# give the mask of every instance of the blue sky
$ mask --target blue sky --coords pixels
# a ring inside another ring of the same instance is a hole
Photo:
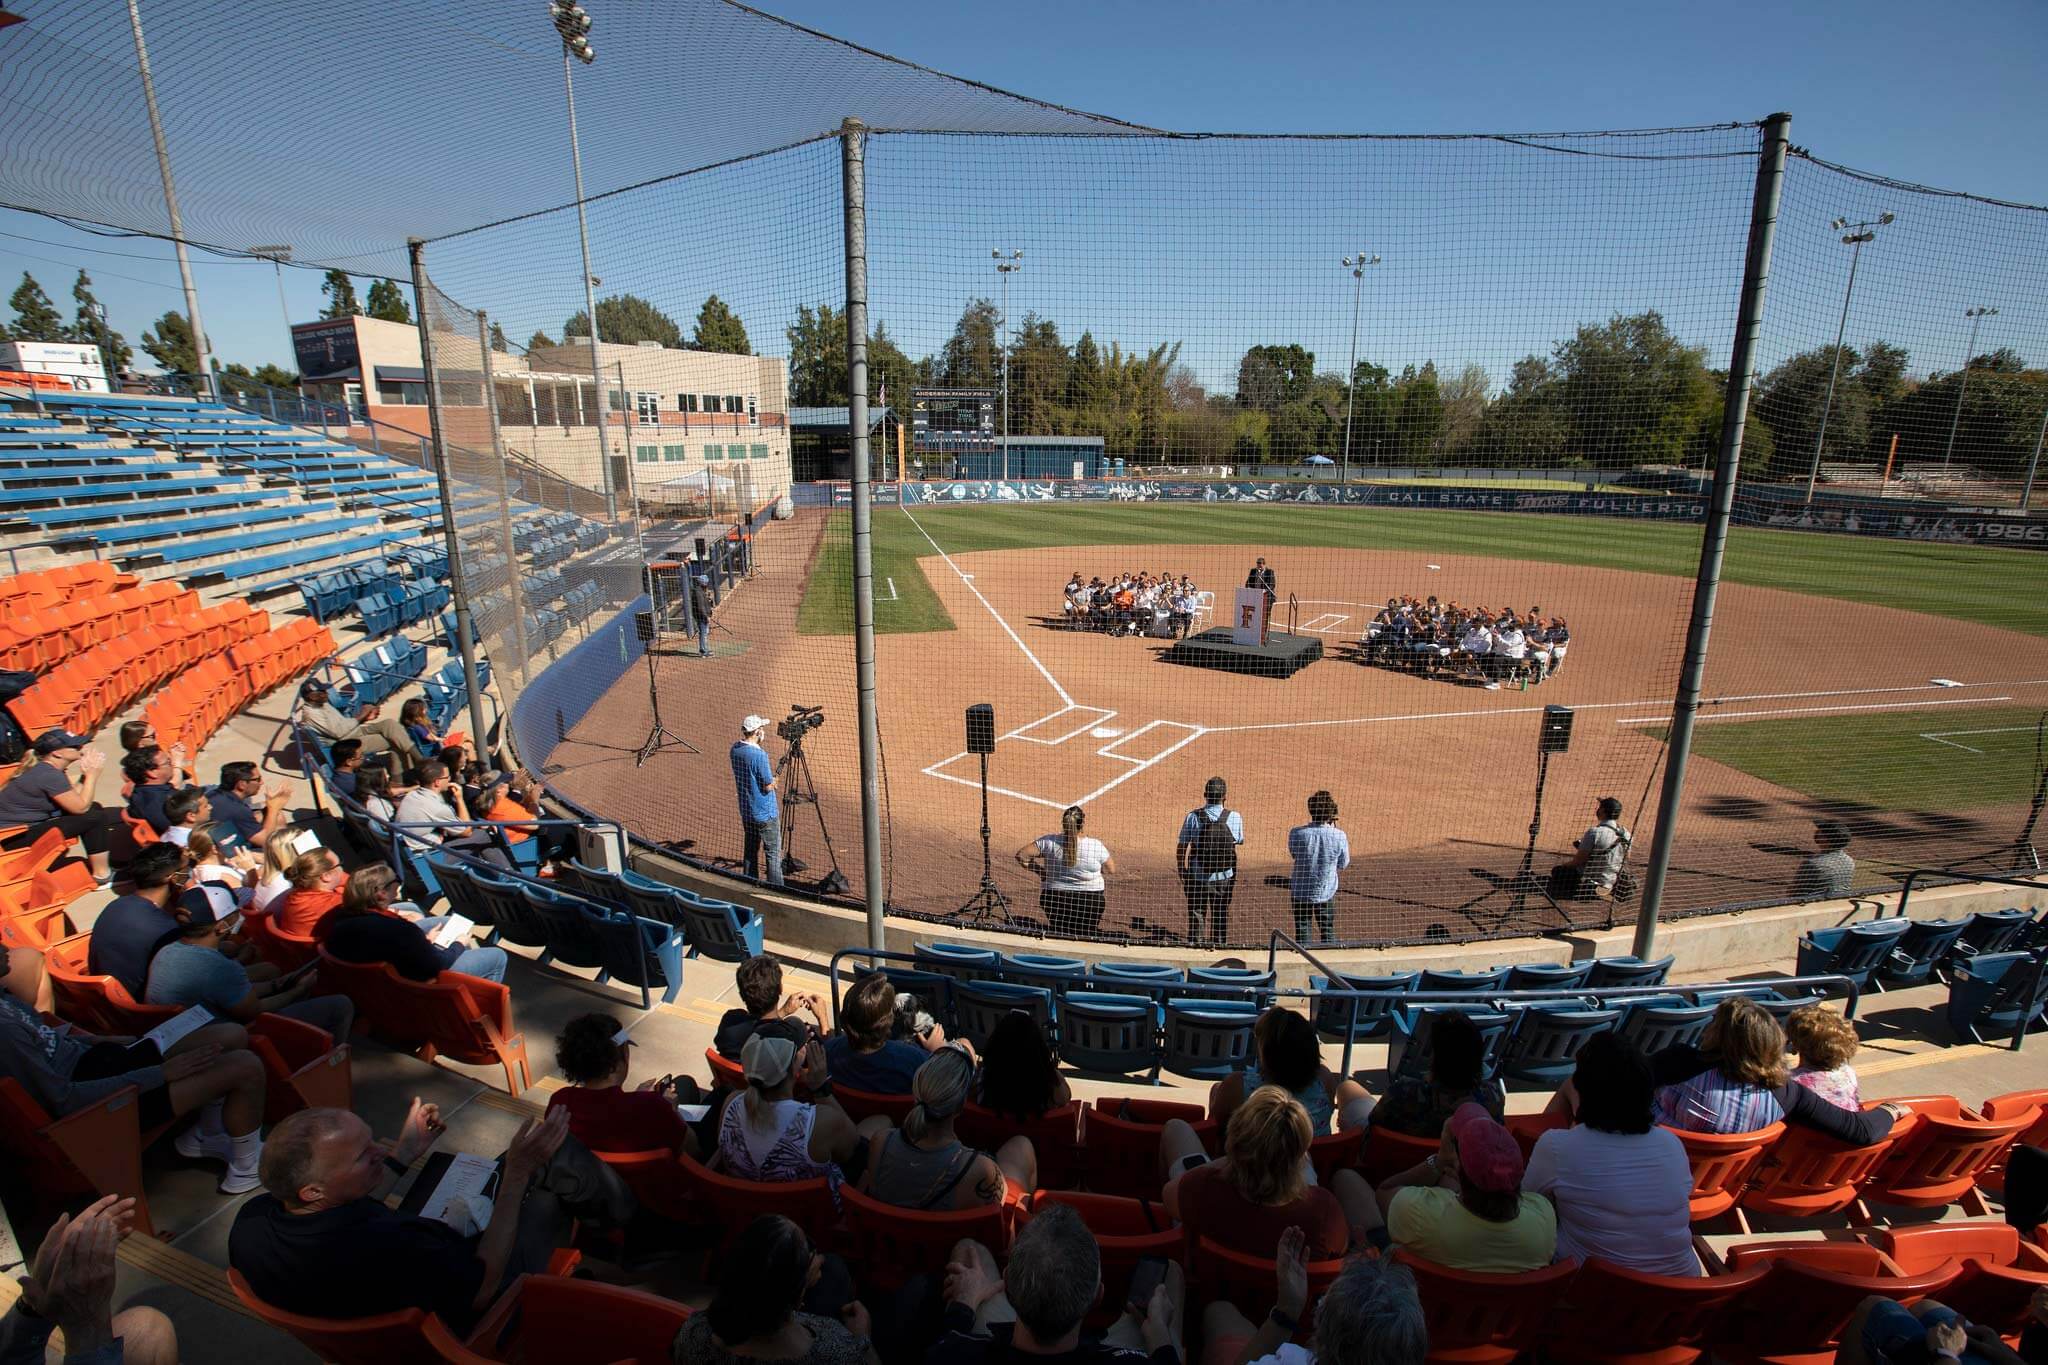
[[[1679,166],[1638,183],[1518,157],[1494,143],[1238,152],[1211,144],[1149,158],[1095,143],[1033,151],[1052,196],[1025,180],[996,193],[947,191],[940,206],[904,185],[979,184],[987,142],[878,149],[875,175],[898,174],[875,203],[877,312],[916,354],[942,338],[968,291],[993,288],[986,246],[1027,246],[1012,305],[1135,343],[1180,338],[1201,378],[1221,383],[1245,340],[1302,340],[1340,369],[1350,321],[1348,281],[1330,257],[1361,244],[1388,257],[1369,287],[1362,352],[1383,359],[1485,364],[1497,384],[1514,357],[1607,310],[1662,304],[1682,333],[1724,364],[1731,258],[1740,256],[1741,209],[1733,163]],[[1830,159],[1911,181],[2048,204],[2048,103],[2039,99],[2038,73],[2048,61],[2048,11],[2033,0],[1996,0],[1939,10],[1879,0],[1857,6],[1735,3],[1716,7],[1468,3],[1453,10],[1323,3],[1264,6],[1136,0],[1112,7],[1053,0],[1004,14],[923,0],[854,9],[817,0],[784,0],[773,12],[873,48],[1044,99],[1174,130],[1389,133],[1654,127],[1795,114],[1794,141]],[[1894,193],[1811,178],[1789,197],[1777,308],[1797,346],[1831,337],[1843,260],[1823,224],[1833,213],[1896,208],[1902,223],[1866,255],[1850,337],[1870,328],[1910,345],[1920,370],[1961,349],[1960,306],[1995,300],[2009,340],[2044,361],[2039,232],[1937,200],[1908,215]],[[831,216],[788,211],[789,196],[826,187],[829,160],[804,152],[758,171],[760,215],[725,218],[696,251],[651,249],[645,223],[622,211],[598,229],[598,272],[685,315],[713,287],[735,299],[759,349],[774,351],[796,302],[830,297],[835,285]],[[167,246],[146,240],[105,241],[26,214],[0,213],[0,259],[8,289],[26,268],[67,308],[71,274],[83,263],[129,341],[180,298]],[[575,307],[573,245],[558,222],[536,228],[519,260],[548,284],[521,285],[452,247],[439,274],[464,300],[495,305],[517,339]],[[271,268],[194,255],[208,331],[225,360],[289,360]],[[319,309],[318,276],[285,272],[292,316],[303,321]],[[536,92],[536,155],[552,155],[553,86]],[[1164,217],[1119,200],[1118,191],[1190,204]],[[643,131],[586,126],[585,136],[615,146]],[[537,199],[555,198],[552,180],[537,175]],[[660,170],[669,142],[642,159]],[[1247,229],[1248,204],[1271,215]]]

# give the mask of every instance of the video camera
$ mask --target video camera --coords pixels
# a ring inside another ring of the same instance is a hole
[[[821,727],[825,722],[824,708],[820,706],[809,706],[793,705],[789,716],[776,724],[776,732],[781,739],[792,744],[799,743],[808,731]]]

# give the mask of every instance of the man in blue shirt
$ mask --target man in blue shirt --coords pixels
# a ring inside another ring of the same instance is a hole
[[[1337,828],[1338,806],[1327,789],[1311,794],[1307,804],[1310,823],[1289,830],[1288,846],[1293,862],[1289,881],[1296,942],[1306,944],[1311,915],[1318,927],[1321,943],[1333,940],[1333,901],[1338,889],[1339,873],[1351,864],[1347,834]]]
[[[169,797],[181,788],[174,784],[175,769],[168,753],[160,747],[152,746],[129,754],[123,761],[123,774],[133,786],[127,806],[129,815],[146,821],[160,837],[170,827],[164,808]]]
[[[212,818],[235,835],[223,844],[228,848],[243,845],[259,845],[273,832],[288,822],[289,813],[288,788],[282,785],[265,793],[256,763],[244,761],[225,764],[221,771],[220,784],[208,793],[212,807]]]
[[[769,720],[751,713],[742,721],[742,738],[731,747],[730,758],[744,834],[744,872],[747,877],[765,879],[770,885],[783,886],[783,862],[778,800],[773,765],[760,745]]]
[[[1187,903],[1188,944],[1226,942],[1229,914],[1235,886],[1238,847],[1245,841],[1242,815],[1223,806],[1227,793],[1226,781],[1218,775],[1205,782],[1203,806],[1187,812],[1178,836],[1175,856]]]
[[[184,884],[186,861],[184,849],[166,842],[144,847],[126,869],[133,890],[109,903],[94,922],[89,940],[87,971],[94,975],[112,976],[137,1001],[144,995],[151,962],[159,950],[178,937],[179,924],[169,907]]]

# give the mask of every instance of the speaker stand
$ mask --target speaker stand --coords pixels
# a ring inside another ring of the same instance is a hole
[[[635,755],[636,768],[644,765],[648,759],[666,748],[675,747],[692,754],[698,754],[702,751],[687,740],[668,729],[662,722],[653,651],[654,638],[652,613],[647,613],[636,619],[636,626],[644,617],[649,632],[643,646],[643,656],[646,664],[652,721],[651,727]]]
[[[994,923],[1007,926],[1011,923],[1010,900],[996,884],[992,876],[991,831],[988,812],[988,753],[980,753],[981,818],[980,833],[983,855],[983,870],[979,888],[970,898],[955,910],[954,916],[964,923],[979,925]]]

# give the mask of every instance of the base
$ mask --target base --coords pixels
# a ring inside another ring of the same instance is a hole
[[[1159,656],[1165,662],[1285,679],[1323,657],[1323,641],[1319,636],[1272,634],[1264,645],[1240,645],[1232,641],[1230,630],[1219,627],[1177,642]]]

